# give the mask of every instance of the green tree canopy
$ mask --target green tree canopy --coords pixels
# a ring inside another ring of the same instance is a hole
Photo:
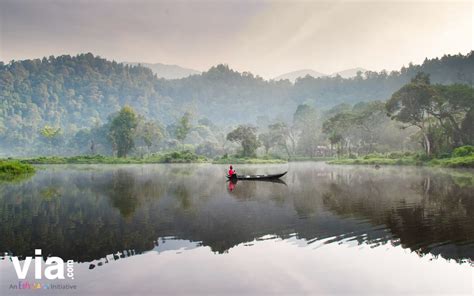
[[[252,126],[246,125],[241,125],[226,135],[228,140],[232,142],[237,142],[241,144],[243,150],[241,155],[247,157],[252,157],[256,156],[256,150],[260,145],[256,135],[257,128]]]
[[[423,73],[419,73],[412,81],[393,94],[386,104],[386,108],[391,118],[401,122],[408,126],[414,126],[419,128],[423,140],[423,144],[426,153],[429,157],[433,152],[440,153],[444,149],[452,150],[454,148],[463,145],[472,143],[472,134],[469,127],[469,114],[474,107],[474,101],[473,88],[469,86],[456,84],[450,85],[431,85],[428,76]]]
[[[109,132],[109,138],[111,141],[114,148],[117,152],[117,157],[126,157],[129,152],[134,148],[134,142],[133,137],[135,130],[137,126],[137,116],[132,108],[128,106],[124,106],[116,116],[112,119]]]
[[[415,126],[419,128],[422,134],[424,141],[424,147],[427,155],[431,155],[431,140],[428,134],[428,130],[431,122],[430,119],[430,115],[433,111],[434,103],[438,94],[435,88],[430,85],[429,79],[425,73],[419,73],[412,81],[393,94],[386,104],[386,108],[391,118],[406,124],[406,126]]]
[[[185,112],[184,114],[179,120],[176,125],[176,129],[175,131],[176,137],[180,142],[184,141],[186,137],[189,133],[191,129],[191,122],[190,124],[191,119],[191,115],[189,112]]]
[[[40,130],[40,134],[44,137],[50,140],[60,135],[61,128],[57,128],[47,125]]]

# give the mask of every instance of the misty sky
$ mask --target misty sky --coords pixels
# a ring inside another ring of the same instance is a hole
[[[363,2],[359,1],[277,1],[136,1],[0,0],[0,59],[6,61],[55,55],[91,52],[106,58],[121,61],[174,64],[199,70],[206,70],[213,65],[224,63],[240,71],[249,71],[267,78],[291,71],[308,68],[321,72],[330,73],[348,68],[361,67],[372,70],[397,69],[409,62],[420,63],[426,57],[434,57],[446,54],[467,53],[474,47],[473,32],[474,7],[472,1],[457,2],[403,1],[390,2],[382,1]]]

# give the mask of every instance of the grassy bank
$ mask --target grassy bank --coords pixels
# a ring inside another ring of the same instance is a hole
[[[474,168],[474,155],[470,155],[470,156],[457,157],[438,159],[434,159],[429,162],[429,164],[434,166],[453,167],[457,167]]]
[[[176,151],[162,154],[154,154],[147,157],[140,158],[136,157],[121,158],[99,155],[88,155],[67,157],[55,156],[30,158],[21,160],[22,163],[31,164],[134,164],[157,163],[200,163],[209,161],[205,157],[197,155],[189,151]]]
[[[34,173],[35,171],[34,167],[32,165],[23,163],[19,161],[15,160],[0,160],[0,180],[13,180],[25,177]]]
[[[260,164],[285,163],[288,161],[272,157],[252,158],[226,157],[214,160],[213,161],[203,156],[197,155],[190,151],[186,150],[184,151],[176,151],[159,154],[153,154],[144,158],[134,157],[121,158],[99,155],[86,155],[66,157],[60,156],[45,156],[30,158],[19,159],[18,162],[26,164],[135,164],[158,163],[200,163],[211,162],[215,164]]]
[[[286,163],[287,161],[282,159],[268,158],[237,158],[231,157],[233,158],[221,158],[213,161],[212,163],[215,164],[277,164]]]
[[[295,162],[312,161],[329,161],[337,159],[334,157],[312,157],[296,156],[292,156],[289,161],[291,162]]]
[[[450,155],[446,155],[442,158],[429,158],[423,155],[408,153],[400,153],[394,152],[383,155],[381,154],[373,154],[362,157],[337,159],[327,162],[330,164],[361,165],[414,165],[423,166],[421,165],[461,168],[474,168],[474,149],[469,148],[470,146],[465,146],[458,148]]]
[[[331,164],[348,165],[423,165],[424,163],[423,161],[417,160],[413,158],[407,157],[400,158],[396,159],[379,157],[375,157],[373,158],[345,158],[328,161],[327,163]]]

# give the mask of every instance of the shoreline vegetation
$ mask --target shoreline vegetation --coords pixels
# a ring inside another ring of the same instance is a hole
[[[330,164],[367,165],[402,165],[474,168],[474,102],[472,81],[461,77],[472,77],[474,54],[472,50],[468,55],[448,56],[441,59],[427,60],[422,65],[405,67],[398,72],[359,72],[355,78],[345,79],[338,77],[297,79],[294,84],[283,81],[265,81],[248,73],[240,73],[224,65],[219,65],[199,75],[170,82],[158,80],[149,69],[118,64],[90,54],[55,57],[39,60],[13,61],[6,65],[0,65],[0,73],[7,77],[4,95],[7,99],[3,114],[0,109],[0,155],[16,157],[7,160],[25,164],[134,164],[159,163],[269,164],[277,164],[298,161],[324,161]],[[460,76],[458,69],[460,65],[467,65]],[[10,176],[18,173],[12,169],[5,169]],[[284,95],[276,99],[275,94]]]
[[[24,163],[17,160],[0,160],[0,181],[11,181],[25,178],[31,175],[35,172],[35,167],[30,164]]]
[[[253,157],[255,158],[246,157],[226,156],[221,158],[211,159],[204,156],[198,155],[193,152],[188,150],[182,151],[175,151],[159,154],[154,154],[144,157],[129,157],[125,158],[100,155],[84,155],[65,157],[67,156],[45,156],[17,159],[8,159],[8,161],[13,161],[25,164],[33,165],[40,164],[142,164],[165,163],[197,163],[230,164],[269,164],[286,163],[288,160],[271,157]]]
[[[328,164],[341,165],[393,165],[416,166],[435,166],[457,168],[474,168],[474,156],[468,156],[464,157],[457,157],[438,159],[434,159],[423,161],[411,157],[395,158],[396,159],[390,158],[379,157],[375,158],[357,158],[353,159],[349,158],[332,160],[327,162]]]
[[[32,164],[132,164],[175,163],[201,163],[208,162],[206,157],[197,155],[191,151],[185,150],[183,151],[176,151],[160,154],[155,154],[145,157],[116,157],[100,155],[83,155],[67,157],[61,156],[44,156],[32,158],[27,158],[19,160],[23,163]]]
[[[446,154],[436,158],[430,158],[423,154],[419,154],[407,152],[404,153],[394,152],[386,154],[371,154],[361,157],[357,157],[353,155],[347,158],[344,158],[328,161],[328,164],[343,165],[401,165],[424,166],[435,166],[457,168],[474,168],[474,146],[467,145],[454,149],[453,154]]]
[[[422,166],[435,167],[458,168],[474,168],[474,154],[431,159],[424,159],[415,155],[405,155],[396,157],[397,153],[391,153],[384,155],[369,155],[362,157],[336,159],[327,157],[313,158],[296,158],[288,160],[283,159],[266,157],[260,158],[241,158],[235,157],[221,158],[212,160],[188,151],[183,151],[179,152],[172,152],[160,155],[155,155],[144,158],[122,158],[97,155],[64,157],[58,156],[42,157],[23,159],[6,159],[0,160],[0,181],[17,181],[25,179],[33,175],[36,170],[34,165],[75,164],[158,164],[201,163],[224,164],[281,164],[290,162],[309,161],[322,161],[332,165],[359,165],[392,166],[400,165],[407,166]]]
[[[259,157],[243,157],[234,155],[230,156],[225,155],[219,158],[207,158],[188,150],[174,151],[158,154],[154,154],[144,157],[131,157],[123,158],[99,155],[84,155],[67,157],[61,156],[44,156],[31,158],[13,159],[12,158],[0,160],[0,178],[5,178],[5,176],[14,176],[25,174],[33,173],[35,168],[31,165],[42,164],[142,164],[165,163],[201,163],[224,164],[278,164],[290,162],[307,161],[323,161],[329,164],[338,165],[401,165],[424,166],[434,166],[460,168],[474,168],[474,146],[463,146],[455,149],[453,153],[444,155],[438,158],[429,158],[423,154],[408,152],[375,153],[362,156],[351,155],[347,157],[340,158],[332,157],[293,157],[289,159],[285,159],[270,155]]]

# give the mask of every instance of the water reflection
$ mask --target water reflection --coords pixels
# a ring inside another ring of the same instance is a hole
[[[311,163],[296,163],[291,166],[284,183],[252,181],[226,183],[222,166],[208,165],[79,166],[47,166],[32,178],[20,183],[0,184],[0,251],[20,256],[32,255],[35,248],[41,248],[44,255],[51,254],[81,262],[101,261],[93,264],[93,269],[114,259],[124,258],[156,248],[160,243],[157,239],[161,237],[173,237],[210,247],[213,252],[226,253],[231,248],[269,234],[285,239],[292,237],[312,243],[316,241],[365,243],[375,247],[388,243],[415,251],[421,255],[429,253],[458,261],[474,258],[474,173],[470,171],[412,168],[394,168],[342,167]],[[254,166],[240,169],[255,170]]]

